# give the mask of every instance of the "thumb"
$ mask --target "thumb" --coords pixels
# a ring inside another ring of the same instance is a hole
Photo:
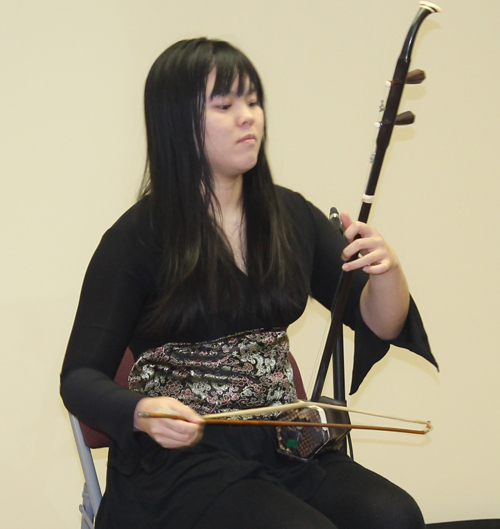
[[[348,213],[344,211],[343,210],[340,214],[340,218],[342,223],[343,229],[346,230],[353,222]]]

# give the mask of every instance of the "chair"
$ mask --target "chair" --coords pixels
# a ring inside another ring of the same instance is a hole
[[[84,475],[84,485],[82,495],[82,502],[79,507],[82,517],[81,529],[93,529],[95,516],[101,501],[102,495],[90,447],[86,444],[81,425],[77,418],[73,415],[69,414],[72,428],[75,439],[82,468]]]
[[[104,433],[94,430],[78,420],[74,415],[70,414],[70,420],[84,476],[84,484],[82,496],[82,502],[79,508],[82,515],[81,529],[94,529],[94,521],[102,498],[102,494],[93,459],[91,449],[109,447],[110,440]],[[127,348],[114,380],[123,387],[128,387],[128,375],[133,365],[134,361],[131,351]],[[298,397],[302,400],[306,399],[306,393],[298,366],[291,353],[289,357],[294,374],[294,380]]]
[[[82,515],[82,522],[81,529],[93,529],[95,517],[102,498],[102,494],[91,452],[92,449],[109,447],[110,441],[107,435],[101,432],[94,430],[78,420],[75,416],[69,414],[72,428],[84,476],[84,485],[82,495],[82,502],[79,508]],[[118,369],[114,380],[123,387],[128,387],[128,376],[134,363],[134,359],[131,351],[127,348]]]

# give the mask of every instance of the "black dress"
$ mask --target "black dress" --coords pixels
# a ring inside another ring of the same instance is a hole
[[[145,307],[154,295],[161,253],[151,228],[147,197],[128,210],[104,236],[92,259],[85,277],[77,313],[61,375],[61,394],[68,409],[88,425],[109,435],[112,440],[109,457],[106,492],[98,516],[97,527],[142,527],[190,529],[214,499],[229,485],[245,478],[252,477],[272,482],[307,501],[325,478],[325,470],[318,458],[306,464],[283,459],[274,452],[274,428],[244,428],[233,426],[206,426],[202,441],[193,447],[171,450],[162,448],[144,433],[133,432],[133,415],[137,402],[145,395],[117,386],[113,379],[124,351],[128,345],[139,362],[145,353],[165,348],[165,344],[209,344],[223,337],[242,335],[257,330],[267,333],[283,330],[303,313],[307,300],[305,293],[302,306],[288,321],[270,320],[262,317],[254,308],[252,289],[247,288],[248,310],[236,320],[223,313],[214,322],[197,322],[197,327],[181,333],[155,334],[142,330]],[[345,241],[332,227],[324,215],[297,193],[278,187],[278,195],[289,211],[296,242],[297,259],[301,260],[310,282],[310,294],[327,308],[331,305],[341,265],[340,257]],[[359,296],[368,277],[360,271],[355,277],[344,320],[355,332],[355,358],[351,390],[355,391],[373,364],[385,356],[390,344],[377,338],[364,323],[359,312]],[[419,314],[412,300],[405,327],[398,338],[391,343],[410,349],[435,364]],[[285,392],[274,392],[281,398],[291,399],[294,391],[288,387]],[[243,288],[247,287],[245,274],[238,275]]]

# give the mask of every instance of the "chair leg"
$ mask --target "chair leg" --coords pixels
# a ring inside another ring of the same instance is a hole
[[[80,424],[76,418],[70,414],[70,420],[72,427],[85,480],[82,496],[82,503],[79,508],[82,515],[82,524],[81,529],[94,529],[94,520],[99,507],[102,495],[93,460],[90,449],[85,443]]]
[[[81,529],[94,529],[94,522],[95,514],[93,511],[89,495],[87,490],[87,486],[85,482],[82,494],[82,504],[78,507],[82,515],[82,524]]]
[[[99,507],[102,495],[94,464],[90,449],[86,446],[79,422],[74,416],[70,414],[70,420],[72,427],[85,479],[84,494],[86,494],[89,499],[91,506],[91,511],[95,517],[95,515]]]

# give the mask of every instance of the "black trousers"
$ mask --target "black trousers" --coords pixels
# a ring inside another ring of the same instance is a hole
[[[386,479],[351,460],[341,460],[326,464],[327,475],[321,486],[307,503],[299,499],[284,489],[273,483],[255,478],[244,479],[233,484],[224,490],[209,507],[196,525],[195,529],[358,529],[424,529],[425,525],[420,509],[410,495]]]

